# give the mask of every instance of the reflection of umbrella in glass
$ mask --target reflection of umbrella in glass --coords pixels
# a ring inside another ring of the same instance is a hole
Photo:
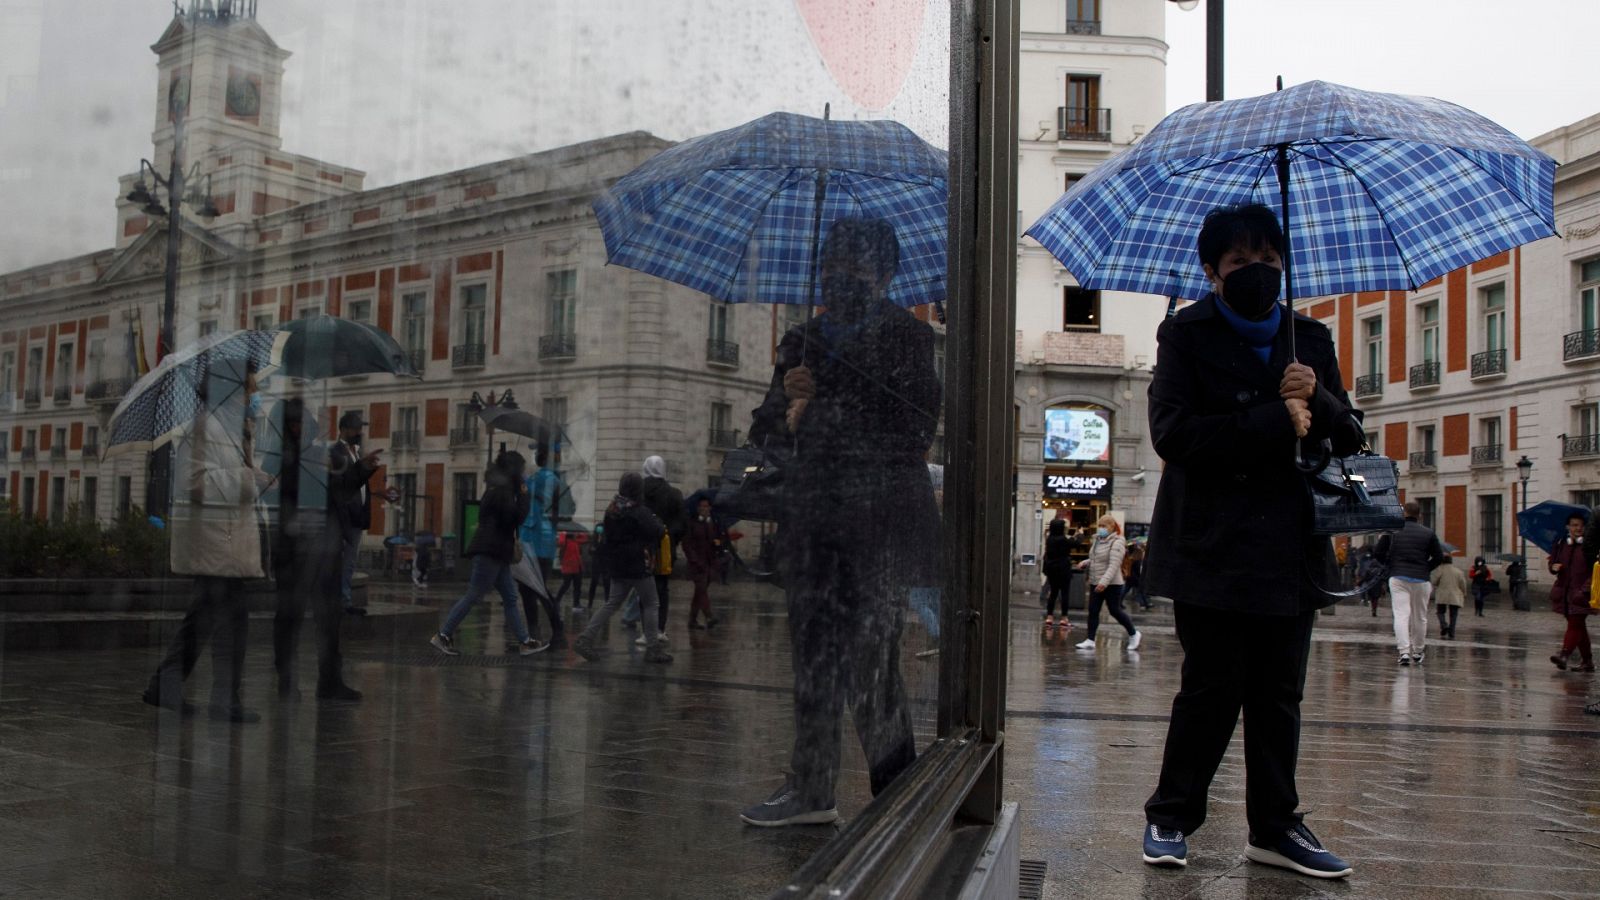
[[[1285,263],[1286,299],[1382,289],[1414,289],[1434,277],[1515,246],[1552,235],[1554,160],[1489,120],[1456,105],[1434,99],[1368,92],[1316,81],[1264,96],[1187,106],[1167,117],[1137,144],[1099,166],[1064,195],[1027,232],[1060,259],[1082,286],[1199,299],[1211,292],[1193,245],[1206,214],[1220,206],[1255,202],[1279,209],[1289,250]]]
[[[478,412],[479,417],[490,429],[507,432],[532,439],[536,443],[550,446],[570,444],[570,440],[560,425],[549,422],[527,411],[513,406],[497,405],[484,405]]]
[[[273,332],[239,331],[214,333],[166,356],[157,367],[136,381],[113,412],[108,425],[107,458],[133,449],[151,450],[186,432],[205,404],[221,409],[234,394],[244,391],[243,367],[216,365],[222,360],[250,362],[258,371],[267,368],[287,337]]]
[[[1527,540],[1546,552],[1551,552],[1556,542],[1567,535],[1566,522],[1573,516],[1578,516],[1586,522],[1588,517],[1588,508],[1551,500],[1546,500],[1517,513],[1518,530]]]
[[[593,203],[606,243],[608,261],[682,284],[724,301],[814,305],[820,302],[816,273],[818,250],[830,224],[842,218],[880,218],[895,226],[901,254],[888,299],[903,307],[942,302],[945,297],[949,157],[894,121],[833,121],[786,113],[773,113],[730,130],[694,138],[670,148],[639,166]]]
[[[287,334],[289,338],[275,360],[280,374],[307,379],[314,379],[367,374],[389,374],[420,379],[405,352],[391,336],[374,326],[337,317],[320,315],[283,323],[276,330]]]

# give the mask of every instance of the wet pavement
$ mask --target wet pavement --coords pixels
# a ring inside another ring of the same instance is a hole
[[[614,623],[607,658],[592,664],[556,651],[526,659],[504,656],[499,608],[480,607],[459,635],[464,656],[446,661],[424,643],[454,591],[374,589],[385,624],[351,621],[346,628],[349,680],[368,694],[360,705],[280,703],[271,694],[269,625],[253,620],[245,700],[265,716],[259,725],[233,726],[154,711],[136,698],[161,648],[5,652],[0,674],[0,897],[762,897],[835,832],[829,827],[769,831],[742,826],[736,812],[777,785],[790,742],[788,641],[780,598],[770,587],[740,583],[715,592],[724,623],[711,633],[685,630],[688,585],[674,583],[671,666],[647,666]],[[1047,862],[1045,897],[1460,897],[1522,893],[1550,897],[1600,896],[1600,720],[1580,708],[1600,693],[1594,676],[1557,672],[1548,661],[1561,632],[1554,614],[1491,611],[1489,619],[1461,619],[1459,641],[1434,642],[1421,669],[1398,669],[1387,637],[1388,621],[1349,607],[1319,621],[1307,691],[1300,771],[1301,802],[1316,833],[1357,867],[1349,883],[1321,883],[1244,862],[1243,755],[1235,745],[1217,778],[1210,821],[1191,841],[1192,865],[1182,872],[1152,871],[1138,861],[1142,802],[1153,784],[1180,659],[1166,608],[1135,614],[1147,636],[1141,651],[1128,654],[1114,625],[1094,655],[1072,649],[1080,635],[1040,637],[1037,606],[1016,595],[1007,739],[1007,795],[1023,805],[1023,857]],[[919,625],[908,626],[904,660],[921,744],[928,740],[938,659]],[[847,819],[868,802],[864,762],[848,731],[838,801]],[[190,682],[191,699],[205,699],[208,659]]]

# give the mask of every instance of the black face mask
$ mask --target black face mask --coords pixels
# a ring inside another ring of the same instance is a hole
[[[822,292],[823,304],[831,309],[836,309],[851,317],[863,310],[873,298],[875,291],[875,283],[870,279],[861,277],[851,273],[835,272],[824,274],[822,280]]]
[[[1223,299],[1232,310],[1248,320],[1258,321],[1266,317],[1279,297],[1282,273],[1280,269],[1265,263],[1258,262],[1233,270],[1223,281]]]

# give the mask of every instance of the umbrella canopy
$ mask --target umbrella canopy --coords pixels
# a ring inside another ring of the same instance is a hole
[[[1199,299],[1211,292],[1194,247],[1206,213],[1218,207],[1256,202],[1278,210],[1283,205],[1279,177],[1287,177],[1288,270],[1295,296],[1317,296],[1368,290],[1415,289],[1434,277],[1515,246],[1554,234],[1553,195],[1554,160],[1489,120],[1459,106],[1431,98],[1382,94],[1315,81],[1263,96],[1188,106],[1168,116],[1137,144],[1102,164],[1070,189],[1026,233],[1050,250],[1084,287]]]
[[[902,308],[944,301],[948,218],[948,156],[894,121],[832,121],[787,113],[773,113],[735,128],[682,142],[642,164],[592,203],[605,239],[608,261],[679,283],[723,301],[813,305],[821,302],[814,274],[818,248],[832,222],[849,217],[881,218],[893,224],[900,246],[899,264],[888,297]]]
[[[158,366],[137,381],[114,410],[108,425],[106,457],[137,449],[152,449],[183,435],[206,403],[219,408],[229,399],[228,393],[244,390],[242,367],[217,365],[220,361],[233,360],[250,363],[259,371],[268,368],[289,337],[279,332],[236,331],[214,333],[165,357]],[[223,396],[206,396],[221,391]]]
[[[1589,510],[1582,506],[1547,500],[1517,513],[1518,530],[1527,540],[1546,552],[1550,552],[1557,541],[1566,536],[1566,521],[1575,514],[1587,522]]]
[[[479,418],[490,428],[526,437],[543,444],[571,444],[561,426],[551,423],[520,408],[495,405],[487,405],[478,411]]]
[[[280,374],[307,379],[314,379],[367,374],[387,374],[415,378],[421,377],[412,365],[407,354],[391,336],[375,326],[326,315],[319,315],[284,323],[276,330],[289,336],[275,362]]]

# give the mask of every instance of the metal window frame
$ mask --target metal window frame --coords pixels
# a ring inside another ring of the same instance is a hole
[[[772,896],[786,898],[905,898],[955,895],[962,880],[935,876],[971,870],[1001,816],[1009,587],[1010,492],[983,488],[1010,483],[1013,461],[1017,172],[1017,103],[1020,0],[952,0],[951,61],[948,348],[945,375],[945,433],[950,455],[944,494],[942,645],[938,703],[938,738],[906,772],[812,857]]]

